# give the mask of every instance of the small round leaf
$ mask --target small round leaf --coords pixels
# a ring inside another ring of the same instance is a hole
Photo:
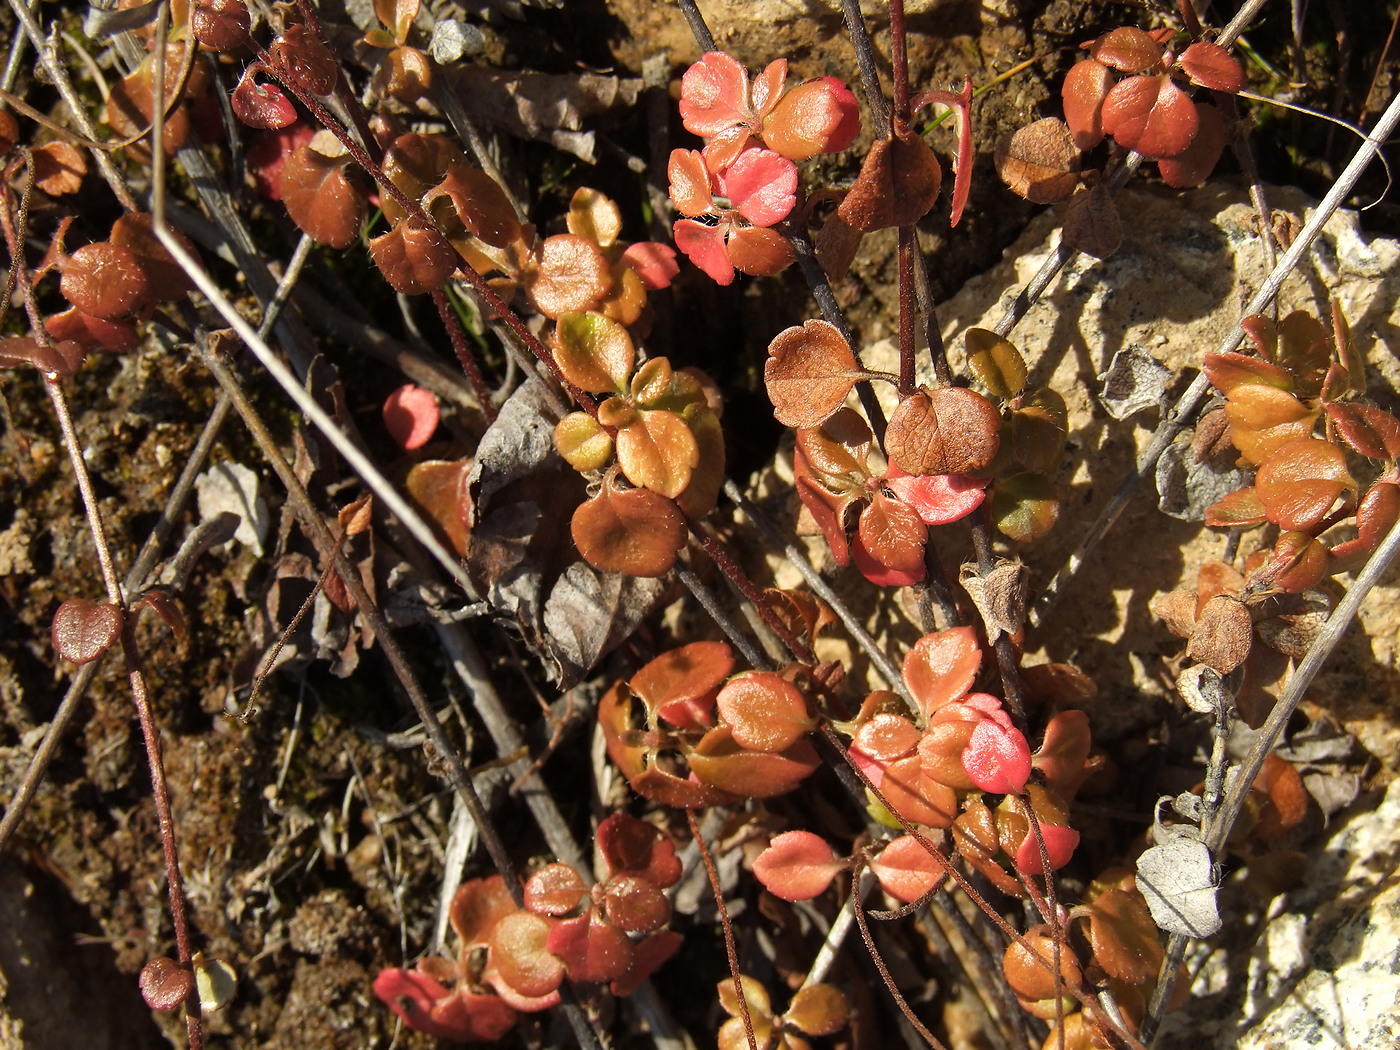
[[[118,640],[123,624],[123,612],[111,602],[98,603],[79,598],[65,600],[55,613],[51,628],[51,635],[55,648],[60,656],[78,665],[89,663],[101,657]]]

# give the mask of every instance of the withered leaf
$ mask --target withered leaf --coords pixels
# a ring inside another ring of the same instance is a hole
[[[1022,627],[1026,618],[1026,599],[1029,583],[1027,567],[1021,562],[1002,559],[984,576],[975,563],[964,563],[960,568],[960,582],[971,598],[983,620],[990,643],[994,643],[1002,634],[1012,635]]]
[[[787,328],[772,340],[764,372],[765,384],[779,422],[788,427],[813,427],[822,423],[839,409],[855,383],[858,364],[849,345],[838,330],[827,321],[812,319],[802,325]]]
[[[117,641],[123,625],[123,613],[117,606],[109,602],[93,602],[87,599],[75,598],[64,601],[55,612],[51,628],[52,641],[60,656],[76,664],[86,664],[98,659]]]
[[[999,448],[999,412],[987,398],[971,390],[953,386],[931,390],[921,390],[902,400],[890,419],[885,445],[890,456],[901,469],[912,475],[964,474],[978,470],[990,463]]]
[[[1066,123],[1058,118],[1047,117],[1001,137],[996,144],[994,162],[998,175],[1012,191],[1034,203],[1041,204],[1059,203],[1072,195],[1078,184],[1081,157]]]
[[[1207,602],[1192,630],[1188,644],[1187,655],[1194,661],[1205,664],[1222,674],[1228,674],[1245,661],[1250,651],[1253,635],[1253,625],[1248,609],[1236,598],[1226,595],[1218,595]]]
[[[849,226],[862,233],[889,227],[914,224],[934,206],[941,184],[941,166],[924,140],[910,130],[901,136],[878,140],[872,146],[863,163],[855,184],[837,209],[837,215]]]
[[[601,573],[579,559],[569,535],[570,518],[585,496],[585,481],[555,452],[553,436],[558,419],[543,384],[532,380],[511,395],[482,439],[468,480],[470,536],[467,543],[467,568],[482,595],[494,611],[513,620],[563,689],[581,680],[603,655],[625,639],[658,604],[668,587],[664,581]]]

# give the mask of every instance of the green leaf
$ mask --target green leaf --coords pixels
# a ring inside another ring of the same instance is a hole
[[[973,327],[965,336],[969,365],[977,377],[993,396],[1004,399],[1020,395],[1027,378],[1027,366],[1021,354],[1013,344],[989,330]]]
[[[1020,543],[1031,543],[1047,534],[1057,521],[1060,507],[1058,496],[1052,481],[1043,475],[1032,473],[1019,473],[996,483],[991,499],[991,513],[995,524],[1002,533]]]

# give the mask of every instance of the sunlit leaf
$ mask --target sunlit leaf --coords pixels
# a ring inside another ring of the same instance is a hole
[[[699,448],[694,436],[684,421],[674,413],[665,411],[640,411],[632,422],[618,429],[615,437],[618,461],[629,481],[671,499],[680,495],[690,483],[691,473],[699,460]]]
[[[560,316],[550,339],[556,362],[568,381],[584,390],[595,393],[627,392],[627,381],[635,362],[636,352],[631,337],[623,326],[599,313],[571,313]]]
[[[1245,86],[1245,76],[1240,63],[1223,47],[1211,41],[1197,41],[1187,46],[1181,54],[1179,61],[1180,67],[1195,84],[1217,91],[1234,94]]]
[[[1166,184],[1178,189],[1193,188],[1202,185],[1213,171],[1228,141],[1224,120],[1217,106],[1200,104],[1196,107],[1199,120],[1198,130],[1190,145],[1181,153],[1173,157],[1158,159],[1158,168]]]
[[[1189,639],[1187,654],[1193,661],[1207,665],[1222,674],[1228,674],[1245,661],[1252,647],[1253,625],[1248,609],[1235,597],[1219,595],[1208,601],[1198,617]]]
[[[994,397],[1010,398],[1021,394],[1027,378],[1027,366],[1021,354],[1013,344],[988,329],[974,328],[968,330],[965,336],[969,367]]]
[[[565,315],[592,310],[609,290],[611,279],[610,267],[598,246],[589,240],[570,234],[561,234],[546,238],[539,248],[537,258],[525,276],[524,286],[536,309],[547,317],[557,319]]]
[[[754,671],[736,676],[721,689],[716,699],[716,705],[721,717],[730,729],[734,740],[740,747],[750,750],[768,752],[784,751],[811,730],[815,724],[809,712],[807,700],[795,685],[772,672]]]
[[[1344,493],[1355,488],[1355,482],[1348,473],[1344,453],[1335,445],[1319,439],[1306,438],[1283,445],[1257,470],[1255,490],[1271,521],[1286,530],[1310,530],[1320,523]]]
[[[553,928],[549,920],[530,911],[516,911],[506,915],[494,925],[490,938],[491,959],[504,980],[523,995],[532,997],[546,995],[558,987],[564,977],[564,962],[548,950],[547,945]]]
[[[999,177],[1016,194],[1036,204],[1058,203],[1070,197],[1079,183],[1080,153],[1065,122],[1057,118],[1047,117],[1002,136],[996,144],[994,163]]]
[[[512,204],[502,188],[490,177],[464,160],[455,159],[449,164],[443,179],[424,194],[424,205],[429,208],[439,199],[450,201],[455,215],[467,231],[493,247],[504,248],[521,238],[521,227]],[[560,268],[557,245],[552,247],[547,240],[542,250],[542,265]],[[591,269],[587,272],[596,280],[595,273]],[[547,255],[551,261],[543,261]]]
[[[730,728],[722,725],[707,732],[688,757],[692,773],[701,783],[739,797],[752,798],[768,798],[789,792],[821,765],[821,760],[805,736],[780,752],[763,752],[744,749],[734,739]]]
[[[1102,108],[1104,100],[1116,82],[1112,72],[1103,64],[1092,59],[1083,59],[1075,64],[1066,76],[1061,91],[1064,116],[1070,131],[1072,144],[1080,150],[1091,150],[1100,143],[1105,135],[1102,118]]]
[[[86,245],[78,249],[62,263],[61,294],[72,304],[87,313],[104,320],[116,320],[133,312],[149,301],[149,282],[136,256],[130,249],[104,241]]]
[[[1176,156],[1185,151],[1195,137],[1199,124],[1196,104],[1169,76],[1132,76],[1114,85],[1103,102],[1103,129],[1121,145],[1153,159]]]
[[[799,326],[789,327],[775,337],[769,345],[769,355],[764,371],[765,384],[779,422],[789,427],[811,427],[819,425],[839,409],[853,387],[859,366],[849,345],[836,328],[827,321],[812,319]]]
[[[905,131],[901,136],[876,140],[867,154],[855,183],[836,211],[847,225],[863,233],[878,229],[915,223],[932,208],[937,199],[942,177],[939,163],[924,140],[911,131]]]
[[[946,865],[934,859],[923,845],[911,835],[904,835],[892,841],[870,862],[870,869],[886,892],[898,900],[908,903],[918,900],[933,888],[944,877]]]
[[[331,158],[306,146],[299,146],[289,153],[280,173],[279,195],[299,229],[319,244],[334,248],[345,248],[358,237],[365,213],[366,202],[345,177],[348,157]]]
[[[957,627],[927,634],[920,638],[905,656],[902,668],[905,681],[926,719],[939,708],[965,695],[971,686],[981,662],[981,650],[977,643],[975,632],[969,627]]]
[[[798,830],[783,833],[774,837],[767,848],[754,860],[754,874],[769,892],[787,901],[809,900],[818,896],[830,885],[835,875],[846,867],[846,862],[837,858],[828,842],[808,831]]]
[[[93,602],[86,599],[75,598],[65,600],[55,612],[51,627],[51,636],[55,649],[61,657],[76,664],[87,664],[99,658],[116,643],[121,633],[124,617],[121,609],[110,602]]]
[[[466,557],[468,538],[467,515],[468,507],[467,478],[473,468],[471,459],[452,461],[427,460],[414,464],[406,477],[405,486],[413,503],[434,524],[439,528],[453,550],[460,556]]]
[[[1089,939],[1095,961],[1110,975],[1135,984],[1141,984],[1154,980],[1160,968],[1163,955],[1156,928],[1142,895],[1135,890],[1112,888],[1097,896],[1086,908],[1089,914]]]
[[[193,973],[169,957],[158,957],[150,960],[143,966],[138,981],[142,997],[152,1010],[165,1011],[176,1009],[186,1000],[194,989],[195,981]]]
[[[979,470],[991,462],[999,446],[999,412],[985,396],[964,388],[943,387],[932,390],[920,390],[902,400],[891,417],[886,435],[886,449],[889,456],[902,470],[912,475],[968,474]]]
[[[1133,74],[1142,73],[1154,67],[1162,58],[1162,48],[1150,34],[1136,27],[1119,27],[1097,38],[1090,46],[1090,54],[1093,59],[1122,72]]]
[[[441,288],[457,265],[457,255],[451,246],[435,228],[420,225],[407,218],[385,234],[370,240],[369,247],[373,260],[391,286],[404,295],[422,294]]]
[[[999,531],[1019,543],[1029,543],[1041,538],[1053,528],[1058,519],[1060,508],[1059,498],[1053,482],[1042,474],[1020,473],[997,481],[992,490],[991,515]]]
[[[606,482],[598,495],[580,505],[572,517],[571,534],[579,552],[590,565],[602,571],[644,577],[658,577],[669,571],[685,541],[686,525],[673,502],[647,489],[639,488],[621,490]]]

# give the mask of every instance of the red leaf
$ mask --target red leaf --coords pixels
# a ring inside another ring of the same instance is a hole
[[[571,980],[586,983],[611,981],[624,975],[632,964],[633,952],[632,944],[626,934],[594,914],[557,922],[549,934],[546,944],[547,950],[564,961]]]
[[[1344,492],[1355,487],[1355,483],[1348,473],[1344,454],[1340,448],[1321,439],[1305,438],[1284,444],[1257,470],[1255,490],[1271,521],[1286,530],[1309,531],[1321,522]]]
[[[1069,862],[1079,842],[1080,836],[1075,829],[1041,822],[1040,827],[1052,871],[1057,870]],[[1045,871],[1038,843],[1032,831],[1026,837],[1016,851],[1014,862],[1017,869],[1026,875],[1044,875]]]
[[[777,835],[753,863],[754,874],[768,891],[784,900],[793,901],[814,899],[827,889],[836,874],[846,866],[844,861],[836,858],[833,849],[821,838],[811,832],[796,830]]]
[[[142,996],[148,1006],[155,1010],[166,1011],[176,1009],[186,1000],[195,987],[194,974],[167,956],[150,959],[143,967],[139,976],[139,985]]]
[[[910,586],[925,577],[924,551],[927,540],[927,528],[912,508],[901,502],[877,493],[860,514],[858,529],[852,543],[852,554],[857,567],[868,580],[878,586]]]
[[[1131,76],[1112,87],[1103,103],[1103,129],[1121,145],[1152,159],[1174,157],[1186,150],[1196,135],[1199,124],[1196,104],[1167,76]]]
[[[1241,65],[1226,49],[1215,43],[1207,41],[1198,41],[1191,44],[1182,52],[1179,62],[1180,67],[1195,84],[1214,90],[1229,93],[1236,93],[1245,86],[1245,77]]]
[[[674,843],[665,832],[646,822],[622,813],[615,813],[601,822],[594,836],[610,877],[624,873],[635,874],[662,888],[670,886],[680,879],[682,869],[675,855]]]
[[[1163,54],[1161,45],[1146,31],[1133,27],[1119,27],[1097,38],[1090,47],[1091,58],[1125,73],[1141,73],[1150,69],[1159,62]]]
[[[307,145],[292,148],[279,171],[279,195],[294,223],[317,243],[338,249],[347,247],[358,237],[365,213],[365,200],[346,177],[347,158],[328,157]]]
[[[406,384],[390,394],[383,406],[383,417],[386,428],[397,443],[403,448],[410,451],[422,447],[432,436],[440,423],[440,413],[435,395],[430,391],[412,384]]]
[[[670,246],[657,242],[648,241],[630,244],[623,253],[623,261],[637,273],[648,290],[658,290],[668,287],[679,271],[674,250]]]
[[[1367,458],[1395,460],[1400,457],[1400,422],[1390,413],[1372,406],[1353,402],[1330,402],[1322,406],[1336,427],[1337,432],[1350,447]]]
[[[703,641],[692,643],[665,653],[651,661],[635,674],[629,682],[630,689],[652,710],[669,723],[680,728],[710,728],[713,723],[714,698],[719,687],[732,671],[734,662],[731,648],[725,642]]]
[[[62,264],[61,293],[73,305],[84,312],[103,320],[113,321],[131,314],[149,301],[149,284],[144,270],[134,252],[127,248],[105,241],[85,245],[76,251]]]
[[[918,900],[936,886],[945,873],[945,865],[934,859],[920,842],[908,834],[892,840],[871,862],[870,868],[885,891],[898,900],[908,903]]]
[[[109,602],[96,603],[85,599],[76,598],[64,601],[55,612],[51,628],[52,641],[60,656],[78,665],[89,663],[99,658],[118,640],[123,624],[123,613],[117,606]]]
[[[249,66],[232,93],[230,101],[235,116],[244,124],[253,128],[274,130],[287,127],[296,121],[297,115],[293,105],[276,85],[257,83],[254,77],[254,68]]]
[[[884,485],[893,491],[901,501],[911,507],[926,525],[942,525],[961,519],[981,505],[990,479],[955,474],[943,475],[905,476],[891,465],[895,473],[885,477]]]
[[[1166,184],[1175,188],[1194,188],[1204,183],[1216,166],[1227,142],[1224,120],[1217,107],[1210,105],[1197,105],[1199,128],[1190,146],[1176,157],[1158,159],[1158,167]]]
[[[1073,145],[1080,150],[1091,150],[1103,139],[1102,106],[1115,81],[1111,71],[1104,65],[1091,59],[1083,59],[1070,69],[1061,90],[1064,115],[1070,130]]]
[[[393,289],[405,295],[423,294],[441,288],[456,267],[458,259],[452,247],[435,228],[417,225],[413,220],[404,220],[386,233],[369,241],[369,250],[374,261]]]

